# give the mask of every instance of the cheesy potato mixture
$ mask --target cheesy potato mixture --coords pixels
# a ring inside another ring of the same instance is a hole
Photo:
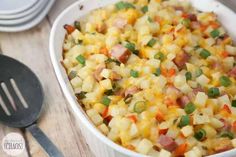
[[[180,156],[191,157],[200,157],[225,151],[236,148],[236,47],[232,45],[232,40],[217,19],[216,15],[211,12],[201,12],[194,10],[187,1],[167,0],[129,0],[116,3],[93,11],[83,19],[72,24],[65,24],[66,34],[63,47],[63,59],[62,63],[66,70],[78,101],[82,105],[88,116],[97,128],[108,138],[126,148],[148,156],[165,157],[176,157]]]

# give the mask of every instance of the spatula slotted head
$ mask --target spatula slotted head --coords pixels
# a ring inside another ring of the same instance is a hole
[[[42,107],[43,101],[43,94],[42,87],[36,75],[26,66],[18,61],[6,56],[0,55],[0,121],[5,124],[11,127],[25,127],[35,122],[38,118]]]

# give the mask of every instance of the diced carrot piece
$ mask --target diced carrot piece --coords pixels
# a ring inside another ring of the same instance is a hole
[[[109,108],[107,107],[106,107],[103,112],[102,115],[103,118],[106,118],[108,115]]]
[[[207,29],[208,25],[201,25],[200,28],[201,31],[203,32]]]
[[[132,145],[127,145],[126,148],[130,150],[135,150],[135,147]]]
[[[167,133],[168,129],[169,128],[165,129],[160,129],[159,132],[160,135],[163,134],[165,135]]]
[[[164,105],[165,104],[168,106],[172,106],[176,105],[176,101],[168,97],[166,97],[164,101]]]
[[[213,29],[216,29],[220,26],[219,23],[215,22],[216,21],[211,21],[210,24]]]
[[[170,77],[174,76],[176,72],[174,68],[170,68],[172,69],[169,69],[168,73]]]
[[[168,70],[164,68],[162,68],[161,71],[162,75],[166,77],[168,76]]]
[[[188,18],[188,13],[183,13],[182,16],[184,18]]]
[[[227,51],[223,51],[221,54],[222,57],[224,58],[228,57],[229,53]]]
[[[66,24],[65,23],[64,28],[67,32],[69,34],[71,34],[75,29],[76,28],[70,25]]]
[[[162,122],[164,119],[164,115],[158,108],[157,113],[156,117],[155,117],[158,122]]]
[[[104,47],[100,49],[100,53],[101,53],[109,57],[110,56],[109,53],[108,49],[105,47]]]
[[[174,152],[175,156],[179,156],[184,155],[184,154],[187,150],[188,145],[186,144],[188,143],[185,143],[181,144],[176,148]]]
[[[235,120],[232,124],[232,128],[235,133],[236,131],[236,122]]]
[[[223,111],[224,109],[227,113],[231,114],[231,111],[228,105],[225,104],[223,107]]]
[[[137,117],[135,115],[131,115],[127,117],[134,123],[138,122],[137,121]]]

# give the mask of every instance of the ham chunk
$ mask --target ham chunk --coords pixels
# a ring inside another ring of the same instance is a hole
[[[177,144],[171,137],[164,135],[160,135],[158,143],[159,142],[163,147],[163,148],[169,151],[172,151],[176,149],[177,145]]]
[[[104,63],[103,63],[101,64],[100,64],[94,72],[93,77],[94,75],[95,80],[100,81],[101,81],[103,77],[100,75],[103,69],[105,69],[105,67],[106,67]]]
[[[127,20],[123,18],[119,17],[120,18],[116,18],[113,23],[113,26],[118,27],[116,28],[123,29],[127,24]]]
[[[119,44],[115,46],[111,49],[110,53],[111,55],[111,56],[118,60],[118,61],[122,63],[126,63],[128,59],[131,54],[131,53],[128,49],[123,46]]]
[[[184,52],[177,54],[173,61],[174,61],[174,62],[177,66],[177,67],[181,69],[184,68],[184,67],[186,63],[186,61],[187,63],[190,58],[190,55],[188,53]]]
[[[138,86],[132,86],[134,87],[129,87],[129,88],[125,90],[125,97],[130,96],[128,95],[132,95],[140,91],[140,88],[136,87]]]
[[[189,97],[185,95],[184,95],[179,98],[177,100],[178,105],[182,108],[184,108],[190,101]]]
[[[236,67],[232,68],[229,72],[228,75],[235,78],[236,80]]]

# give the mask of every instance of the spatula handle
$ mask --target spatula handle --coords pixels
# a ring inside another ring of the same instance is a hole
[[[49,157],[63,157],[63,155],[58,149],[51,141],[42,131],[36,124],[34,124],[26,128],[33,136],[43,148],[45,150]]]

